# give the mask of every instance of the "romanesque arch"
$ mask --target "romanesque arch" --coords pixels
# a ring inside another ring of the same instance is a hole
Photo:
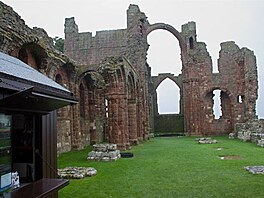
[[[164,74],[160,74],[157,76],[153,76],[151,77],[152,81],[152,98],[153,120],[153,124],[154,132],[161,131],[166,131],[169,133],[173,133],[177,131],[177,133],[183,133],[184,129],[183,118],[183,111],[184,113],[183,106],[184,108],[183,103],[184,101],[182,100],[183,94],[182,73],[178,76],[174,76],[173,74],[167,73],[162,73]],[[179,104],[180,114],[182,114],[178,116],[170,115],[159,115],[158,110],[157,97],[157,93],[156,91],[158,87],[165,79],[169,79],[173,81],[180,89],[180,100]],[[181,33],[172,26],[168,24],[162,23],[154,23],[156,24],[149,25],[146,30],[147,35],[153,31],[161,29],[170,32],[178,41],[181,52],[182,68],[183,66],[188,64],[185,63],[187,59],[187,50],[186,43],[183,36],[182,37]],[[167,120],[171,120],[170,123],[176,123],[177,121],[177,126],[168,124],[168,122],[165,127],[160,127],[161,125],[167,121]],[[172,127],[166,127],[170,125]]]
[[[179,42],[180,48],[181,50],[182,60],[185,60],[185,56],[187,55],[187,51],[186,44],[184,39],[178,30],[177,30],[172,26],[168,24],[162,23],[154,23],[156,24],[149,25],[146,30],[146,35],[147,35],[153,31],[156,30],[160,29],[165,30],[173,34]]]
[[[47,68],[47,62],[46,57],[47,59],[47,54],[45,50],[39,45],[33,42],[28,42],[30,43],[24,43],[20,48],[18,52],[18,56],[17,58],[29,65],[38,70]]]

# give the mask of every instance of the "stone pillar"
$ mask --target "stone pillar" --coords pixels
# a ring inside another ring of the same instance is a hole
[[[118,106],[117,102],[118,102],[116,98],[112,96],[108,98],[108,138],[110,143],[115,143],[117,138],[118,138],[116,132],[118,129],[118,112],[117,110]]]
[[[137,137],[139,141],[142,141],[143,139],[142,122],[142,103],[140,99],[137,103],[137,111],[136,109],[137,117]]]
[[[140,143],[138,142],[137,131],[137,114],[136,110],[137,110],[136,100],[134,99],[129,99],[128,102],[128,123],[129,137],[129,141],[131,145],[135,144],[133,145]]]
[[[82,136],[80,126],[80,118],[79,107],[78,105],[74,105],[72,109],[72,124],[73,122],[72,126],[73,124],[72,132],[73,136],[72,134],[72,149],[74,149],[78,150],[83,148],[82,141]]]
[[[204,119],[203,114],[204,116],[203,111],[201,107],[202,105],[200,100],[199,85],[199,80],[197,79],[189,79],[191,80],[186,80],[184,84],[184,96],[185,100],[184,107],[184,117],[185,133],[188,135],[200,135],[202,132],[202,119]]]
[[[130,148],[128,131],[128,117],[127,104],[127,100],[124,94],[114,94],[109,96],[108,104],[108,108],[109,114],[108,113],[109,142],[112,143],[117,144],[118,148],[118,149],[123,150],[129,149]]]
[[[117,143],[118,149],[123,150],[129,149],[130,147],[128,129],[128,110],[127,112],[128,107],[127,103],[127,99],[125,95],[122,94],[118,96],[119,101],[118,110],[118,123],[119,127],[118,132],[118,141]]]

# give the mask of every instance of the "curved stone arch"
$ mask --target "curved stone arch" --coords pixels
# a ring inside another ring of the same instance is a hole
[[[136,91],[135,78],[132,72],[129,72],[128,76],[127,77],[128,81],[127,82],[127,86],[128,90],[127,90],[129,97],[129,99],[135,99],[136,93]]]
[[[181,83],[179,81],[178,76],[174,76],[173,74],[167,73],[169,74],[165,73],[167,74],[160,74],[157,76],[154,77],[156,78],[153,78],[154,89],[155,91],[164,80],[168,79],[172,80],[181,90],[182,86]]]
[[[205,91],[202,95],[203,98],[205,98],[207,94],[215,90],[219,90],[223,91],[228,95],[230,99],[234,96],[233,95],[226,87],[218,86],[215,86],[211,87]]]
[[[20,47],[17,52],[17,58],[34,68],[38,70],[42,69],[46,69],[48,65],[47,62],[47,57],[48,57],[46,49],[45,49],[40,45],[38,43],[32,42],[27,42],[20,46]]]
[[[127,80],[126,76],[126,72],[124,67],[122,64],[119,69],[120,70],[121,78],[121,82],[125,82]],[[119,78],[120,78],[120,77],[119,76]]]
[[[181,35],[179,31],[177,30],[172,26],[168,24],[162,23],[156,23],[151,25],[147,28],[146,33],[147,35],[153,31],[156,30],[161,29],[166,30],[173,34],[177,39],[179,42],[180,47],[182,55],[182,59],[184,59],[185,55],[187,55],[187,51],[186,44],[184,39]]]
[[[83,79],[84,77],[85,79],[85,75],[86,76],[92,72],[97,72],[94,70],[88,69],[84,71],[76,77],[75,83],[78,84],[80,84]]]

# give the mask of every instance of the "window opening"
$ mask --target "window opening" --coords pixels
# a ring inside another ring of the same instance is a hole
[[[180,110],[180,89],[173,81],[169,79],[166,79],[158,86],[157,91],[157,96],[158,110],[159,114],[179,114]]]
[[[11,153],[11,116],[0,113],[0,194],[11,187],[12,182],[11,177],[11,170],[12,166]]]
[[[237,97],[237,102],[239,103],[243,103],[244,99],[244,96],[240,95],[238,96]]]
[[[84,118],[85,116],[85,102],[84,91],[84,87],[82,83],[80,86],[80,116]]]
[[[105,99],[105,117],[108,118],[108,101],[109,100]]]
[[[19,51],[19,57],[18,58],[25,63],[28,64],[28,54],[26,50],[27,49],[21,48]]]
[[[190,49],[193,49],[194,47],[193,42],[193,38],[191,36],[189,39],[189,43]]]
[[[221,96],[220,98],[221,92],[221,90],[214,90],[213,93],[213,109],[214,119],[219,119],[222,115],[221,100]]]

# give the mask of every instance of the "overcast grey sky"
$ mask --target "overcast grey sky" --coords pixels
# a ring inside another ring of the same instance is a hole
[[[37,26],[45,29],[51,37],[59,36],[64,38],[64,20],[65,18],[74,16],[80,32],[95,32],[101,30],[121,29],[126,28],[126,14],[129,4],[137,4],[140,8],[147,16],[150,23],[163,22],[174,26],[177,30],[181,31],[181,25],[190,21],[196,21],[197,36],[197,40],[206,43],[215,68],[217,67],[217,61],[221,42],[233,40],[240,48],[246,47],[254,51],[257,58],[259,85],[259,95],[257,103],[257,113],[260,118],[264,118],[264,39],[262,39],[264,32],[264,27],[263,23],[264,15],[264,0],[238,0],[234,1],[226,0],[219,1],[213,0],[208,1],[196,0],[109,0],[3,0],[1,1],[11,6],[25,21],[29,27]],[[159,30],[151,33],[148,38],[150,46],[148,53],[148,62],[152,69],[152,74],[156,75],[159,73],[169,72],[178,75],[181,70],[181,65],[178,41],[169,33],[163,30]],[[178,106],[175,102],[178,94],[176,86],[169,79],[163,82],[158,89],[160,112],[176,112]]]

